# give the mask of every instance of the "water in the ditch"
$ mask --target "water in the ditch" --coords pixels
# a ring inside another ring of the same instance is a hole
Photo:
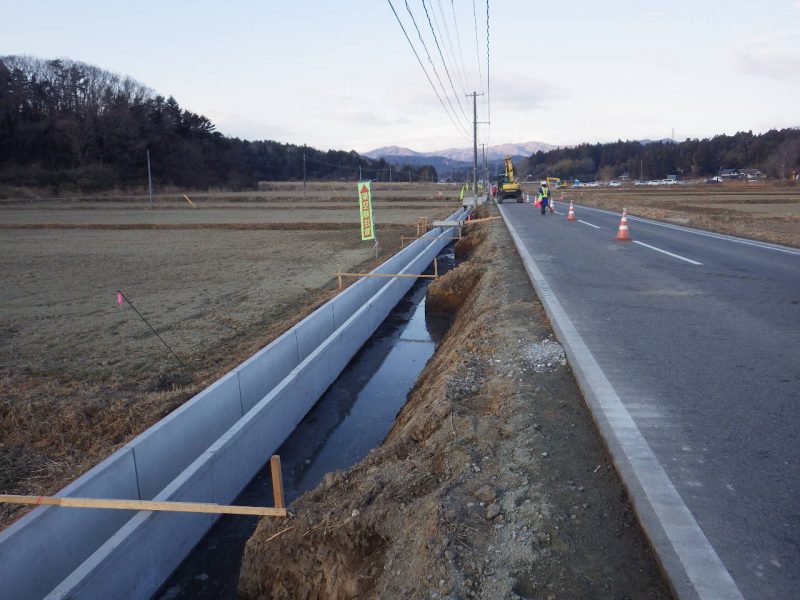
[[[380,444],[390,429],[409,392],[449,326],[447,317],[426,315],[425,296],[429,279],[417,281],[276,453],[281,456],[285,495],[287,503],[316,486],[327,472],[347,468],[366,456],[370,450]],[[222,516],[156,595],[155,600],[236,600],[240,563],[245,543],[256,527],[257,518],[244,516]],[[269,506],[273,503],[270,471],[267,464],[234,502],[241,505]],[[452,246],[448,246],[438,257],[440,273],[448,270],[456,264]]]

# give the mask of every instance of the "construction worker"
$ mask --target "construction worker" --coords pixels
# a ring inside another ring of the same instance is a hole
[[[550,190],[548,184],[546,180],[542,180],[540,183],[540,187],[538,193],[540,200],[541,210],[541,214],[545,215],[547,211],[547,208],[550,204]],[[552,206],[551,209],[552,212]]]

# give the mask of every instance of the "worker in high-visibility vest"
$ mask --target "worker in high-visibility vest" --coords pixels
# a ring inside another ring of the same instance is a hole
[[[540,182],[540,187],[538,191],[539,199],[540,197],[541,214],[544,215],[546,214],[548,206],[550,206],[550,190],[546,180]],[[550,207],[552,213],[552,207]]]

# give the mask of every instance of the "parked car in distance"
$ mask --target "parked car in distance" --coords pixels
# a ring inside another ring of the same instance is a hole
[[[620,182],[614,181],[610,181],[608,184],[609,187],[621,187],[622,184]]]

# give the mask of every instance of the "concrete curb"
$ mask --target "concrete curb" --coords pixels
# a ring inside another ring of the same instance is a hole
[[[695,520],[611,384],[606,377],[524,244],[503,207],[498,206],[531,281],[544,307],[557,337],[564,347],[571,367],[593,417],[625,486],[640,522],[674,594],[680,600],[744,600],[733,579]]]

